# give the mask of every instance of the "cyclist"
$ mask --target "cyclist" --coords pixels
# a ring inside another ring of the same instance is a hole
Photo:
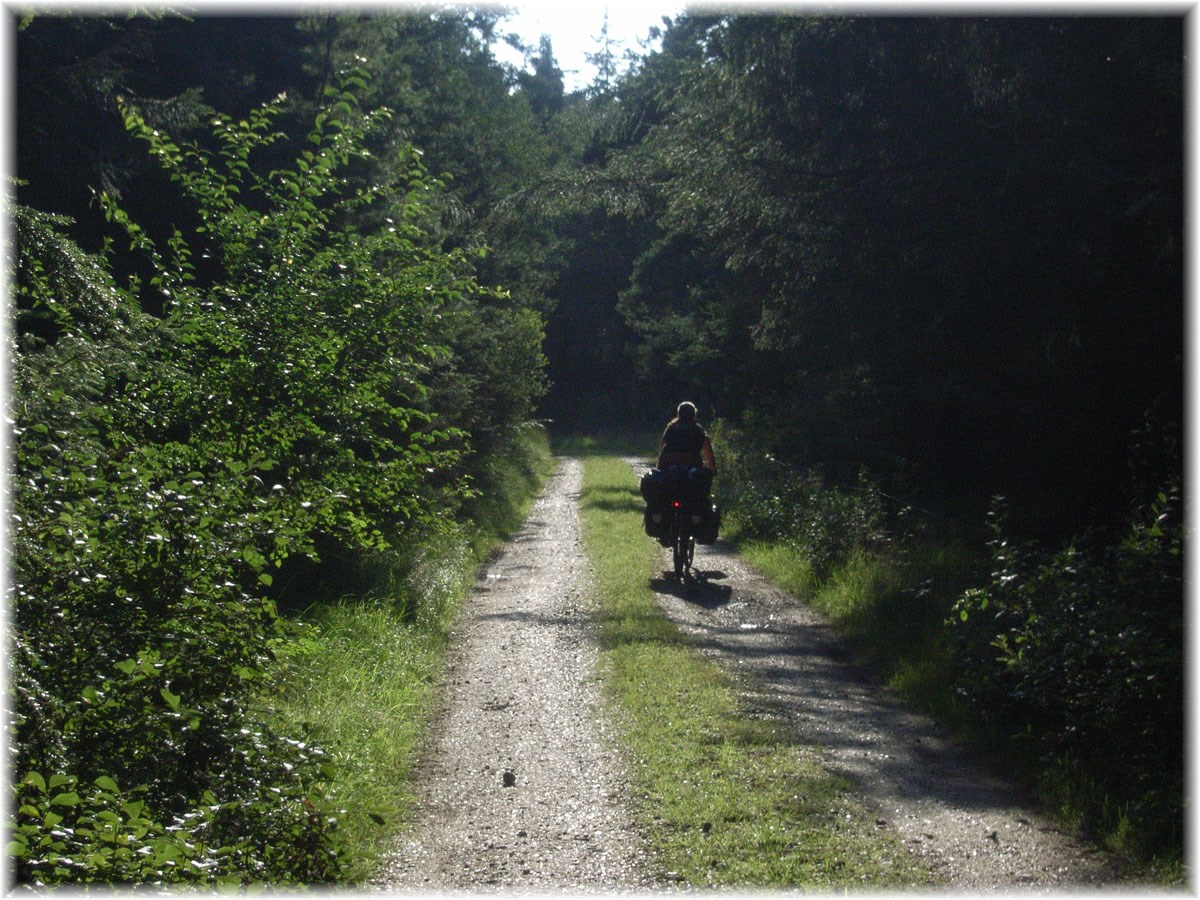
[[[716,471],[715,458],[709,438],[697,421],[697,409],[693,403],[686,401],[679,404],[676,417],[667,425],[661,439],[657,465],[660,470],[665,471],[672,466],[683,466],[687,468],[706,467],[715,477]]]

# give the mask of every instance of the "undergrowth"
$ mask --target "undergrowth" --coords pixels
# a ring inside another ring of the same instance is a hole
[[[1179,882],[1183,869],[1183,625],[1182,507],[1178,483],[1151,491],[1135,504],[1127,530],[1086,533],[1057,552],[1008,538],[997,506],[989,544],[974,526],[963,530],[916,513],[882,494],[864,477],[851,487],[829,484],[818,473],[795,471],[751,450],[743,435],[717,427],[727,534],[765,575],[825,615],[881,680],[914,706],[937,716],[1037,793],[1049,812],[1115,853],[1134,877],[1165,883]]]
[[[312,637],[288,656],[275,699],[277,720],[290,732],[326,748],[332,772],[328,802],[340,811],[338,841],[347,851],[346,879],[356,883],[368,876],[403,821],[412,798],[407,787],[445,643],[445,629],[405,623],[392,607],[381,603],[350,601],[316,608],[307,618]]]
[[[738,543],[743,556],[770,580],[825,615],[879,679],[905,701],[955,727],[966,727],[966,712],[955,688],[954,642],[942,626],[952,604],[978,566],[979,558],[966,547],[929,549],[922,553],[915,547],[906,559],[856,550],[823,578],[817,576],[805,552],[785,543],[744,538]]]

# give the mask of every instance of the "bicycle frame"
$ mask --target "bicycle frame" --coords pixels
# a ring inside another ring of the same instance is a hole
[[[695,545],[690,513],[681,499],[674,498],[670,501],[671,519],[671,540],[674,574],[676,578],[681,580],[690,575],[694,555]]]

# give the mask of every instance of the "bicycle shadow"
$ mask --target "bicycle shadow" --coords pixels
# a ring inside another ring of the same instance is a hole
[[[657,593],[670,595],[706,609],[716,609],[729,603],[733,590],[731,585],[713,583],[715,580],[727,578],[726,573],[719,570],[703,571],[693,570],[681,581],[675,577],[672,570],[664,570],[661,576],[651,579],[650,586]]]

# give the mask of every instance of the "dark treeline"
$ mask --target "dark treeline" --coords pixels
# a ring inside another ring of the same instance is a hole
[[[743,423],[780,456],[852,481],[860,467],[936,496],[952,493],[979,501],[998,493],[1042,507],[1029,524],[1061,534],[1126,510],[1131,440],[1150,416],[1160,427],[1179,427],[1182,402],[1182,27],[1180,19],[829,19],[740,17],[733,21],[691,19],[668,31],[664,46],[623,88],[609,130],[590,152],[616,185],[641,173],[649,224],[617,303],[642,377],[693,395],[721,418]],[[624,247],[626,225],[614,228]]]
[[[489,49],[505,29],[495,11],[435,9],[369,16],[16,17],[16,185],[13,356],[13,667],[20,878],[31,880],[337,880],[337,842],[313,808],[321,754],[257,724],[249,700],[284,626],[275,612],[377,584],[437,541],[486,519],[535,419],[564,434],[656,429],[685,396],[724,426],[739,455],[839,485],[865,484],[976,529],[994,496],[1005,496],[1010,528],[1055,547],[1075,535],[1120,529],[1147,511],[1177,517],[1183,394],[1183,19],[1147,16],[1070,18],[687,16],[663,24],[660,47],[618,78],[607,46],[600,46],[601,82],[568,94],[548,40],[528,49],[525,72],[499,65]],[[94,837],[106,828],[137,838],[117,848]],[[1182,615],[1171,606],[1159,617],[1176,630]]]
[[[442,228],[445,245],[493,247],[478,274],[546,317],[552,390],[541,411],[565,430],[657,425],[675,395],[690,393],[714,416],[746,424],[781,456],[853,479],[861,466],[941,495],[1028,497],[1057,512],[1041,525],[1065,533],[1124,508],[1132,436],[1150,420],[1167,429],[1182,422],[1183,32],[1180,18],[685,18],[667,28],[662,49],[606,90],[566,96],[548,44],[535,51],[531,74],[504,73],[487,50],[497,22],[477,15],[366,21],[226,18],[38,21],[18,34],[18,199],[36,208],[74,216],[83,247],[96,251],[104,230],[92,190],[111,189],[150,226],[176,220],[165,177],[126,131],[114,105],[123,91],[163,129],[196,127],[207,107],[238,116],[285,91],[288,128],[300,134],[337,65],[361,58],[375,77],[362,103],[396,110],[379,147],[415,144],[434,177],[447,176]]]

